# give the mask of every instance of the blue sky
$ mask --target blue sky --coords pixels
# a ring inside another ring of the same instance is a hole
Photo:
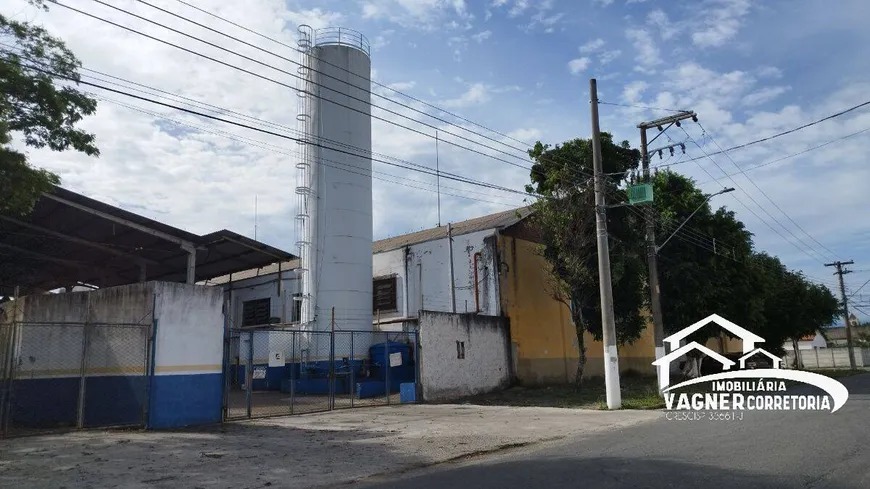
[[[524,142],[557,142],[589,135],[588,79],[598,78],[600,100],[622,104],[696,110],[709,138],[697,124],[667,131],[675,141],[687,140],[688,158],[704,155],[689,137],[709,152],[745,142],[809,122],[870,99],[870,61],[863,49],[870,41],[870,33],[863,24],[870,15],[870,3],[860,0],[819,1],[679,0],[389,0],[251,1],[193,0],[193,4],[292,45],[298,24],[353,27],[371,40],[374,79]],[[225,227],[252,236],[254,197],[259,201],[258,238],[292,251],[295,173],[291,143],[126,99],[149,115],[114,103],[122,97],[104,93],[98,114],[83,123],[97,136],[103,154],[98,161],[79,155],[31,151],[34,163],[59,172],[67,187],[199,233]],[[757,248],[779,255],[788,265],[832,286],[834,278],[822,262],[854,259],[856,272],[847,276],[848,289],[857,290],[870,276],[870,229],[864,186],[870,174],[864,155],[870,132],[743,174],[745,169],[870,127],[870,109],[863,109],[799,132],[728,154],[672,167],[698,180],[707,192],[731,185],[739,189],[713,201],[736,211],[754,234]],[[295,98],[285,89],[56,7],[44,14],[16,0],[2,12],[40,23],[65,40],[88,67],[281,124],[295,125]],[[375,163],[378,177],[406,184],[374,180],[375,237],[380,238],[433,226],[437,220],[433,179]],[[439,158],[443,169],[519,190],[528,180],[528,171],[441,144]],[[443,195],[441,221],[456,221],[521,205],[522,196],[442,181],[452,193],[488,202]],[[372,127],[375,151],[434,167],[435,140],[377,121]],[[273,72],[91,2],[69,0],[71,5],[273,77]],[[602,105],[602,128],[637,145],[637,124],[668,112]],[[271,63],[286,63],[189,25],[131,0],[115,4]],[[170,0],[155,0],[155,4],[287,56],[296,53]],[[375,99],[377,103],[419,120],[425,116]],[[253,145],[227,139],[226,134],[251,138],[274,146]],[[469,135],[461,129],[427,119],[442,130]],[[431,134],[429,127],[386,116]],[[433,111],[413,101],[403,102],[428,113]],[[489,132],[488,136],[517,147],[516,143]],[[394,98],[396,94],[376,87],[375,91]],[[500,147],[522,158],[522,152]]]

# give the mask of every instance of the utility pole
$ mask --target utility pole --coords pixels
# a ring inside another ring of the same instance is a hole
[[[856,368],[854,355],[850,321],[849,320],[848,299],[846,295],[845,290],[843,275],[852,272],[849,270],[843,270],[842,266],[854,264],[855,263],[851,260],[847,262],[838,261],[833,263],[825,264],[825,266],[834,266],[838,270],[833,274],[838,275],[841,294],[842,298],[845,321],[846,335],[850,366],[850,369],[854,370]]]
[[[590,82],[592,141],[593,151],[595,204],[600,292],[600,303],[602,319],[603,341],[604,350],[603,354],[606,391],[606,400],[608,409],[619,409],[621,405],[621,397],[619,371],[611,277],[611,273],[604,190],[602,157],[601,152],[597,89],[597,81],[593,78]]]
[[[660,296],[659,278],[657,264],[657,247],[655,241],[655,218],[653,204],[651,201],[647,206],[645,214],[645,231],[648,268],[648,284],[650,292],[650,307],[653,320],[654,332],[655,359],[659,359],[665,355],[663,321]],[[681,120],[692,118],[697,122],[697,117],[694,112],[686,111],[664,118],[649,122],[642,122],[637,126],[640,130],[641,151],[643,175],[645,183],[650,183],[649,154],[647,138],[647,128],[659,128],[660,134],[654,137],[653,141],[673,124],[679,125]],[[658,385],[661,385],[661,369],[666,367],[657,367]],[[674,145],[667,147],[672,150]],[[668,127],[663,127],[666,123]]]

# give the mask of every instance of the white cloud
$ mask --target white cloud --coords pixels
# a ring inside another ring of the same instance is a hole
[[[401,91],[405,91],[413,89],[416,85],[416,81],[410,81],[408,82],[400,82],[392,83],[388,84],[389,87],[395,90]]]
[[[449,26],[455,24],[454,29],[461,25],[455,19],[447,20],[451,15],[463,21],[463,25],[467,28],[471,26],[470,21],[475,17],[468,12],[465,0],[367,0],[362,5],[363,18],[370,19],[385,19],[409,29],[420,29],[430,31],[434,30],[445,23]]]
[[[579,51],[583,54],[587,54],[599,51],[605,45],[605,41],[601,38],[597,38],[586,43],[579,47]]]
[[[692,33],[692,40],[695,45],[702,48],[713,47],[718,47],[733,39],[739,30],[743,21],[750,9],[750,0],[708,0],[707,4],[704,9],[705,14],[702,27]]]
[[[611,5],[614,1],[615,0],[594,0],[594,2],[606,7],[607,6]]]
[[[530,0],[515,0],[515,2],[508,12],[508,16],[514,18],[512,17],[517,17],[522,14],[525,10],[529,8],[530,4]]]
[[[625,101],[633,103],[639,102],[642,98],[642,95],[649,86],[648,82],[640,81],[634,81],[624,86],[622,95]]]
[[[642,3],[646,2],[648,0],[626,0],[626,5]]]
[[[460,108],[481,105],[491,100],[491,88],[486,84],[478,82],[471,84],[465,92],[457,98],[443,100],[439,103],[446,108]]]
[[[660,52],[651,35],[646,29],[636,28],[628,28],[625,32],[627,38],[632,42],[637,54],[635,59],[640,67],[648,71],[658,65],[662,63]]]
[[[603,65],[611,62],[621,55],[621,50],[613,50],[602,52],[598,57],[599,62]]]
[[[568,63],[568,67],[571,73],[576,75],[583,71],[587,69],[590,63],[590,58],[586,57],[580,57],[582,58],[573,59]]]
[[[743,105],[750,106],[757,106],[768,102],[789,91],[791,87],[785,86],[774,86],[772,87],[766,87],[744,96],[742,100]]]
[[[493,7],[500,7],[504,5],[509,1],[507,0],[493,0],[491,4],[489,4]]]
[[[648,24],[652,25],[658,28],[661,36],[663,40],[669,40],[675,37],[679,33],[681,28],[679,24],[671,21],[666,13],[661,9],[655,9],[648,14],[647,20]]]
[[[772,66],[765,66],[757,69],[757,74],[759,77],[776,79],[781,78],[783,74],[780,69]]]
[[[485,40],[490,38],[492,34],[491,30],[486,30],[472,36],[471,37],[472,39],[478,43],[482,43]]]

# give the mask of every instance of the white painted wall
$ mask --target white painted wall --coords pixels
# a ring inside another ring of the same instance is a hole
[[[223,350],[224,322],[222,307],[222,293],[220,288],[177,283],[154,282],[155,305],[154,312],[157,322],[156,375],[212,373],[220,373],[222,368]]]
[[[245,301],[270,298],[271,317],[280,317],[282,322],[293,322],[293,294],[301,292],[301,284],[294,271],[282,271],[281,292],[279,296],[277,273],[264,275],[226,284],[223,287],[226,292],[232,290],[231,311],[231,327],[241,327],[242,323],[243,304]]]
[[[421,381],[424,400],[429,401],[445,401],[507,387],[510,381],[509,360],[509,332],[504,320],[500,318],[468,314],[453,314],[423,311],[420,318],[421,366]],[[464,343],[465,359],[457,358],[457,341]]]
[[[408,254],[408,278],[404,266],[405,249],[397,249],[373,255],[373,270],[375,278],[395,274],[398,278],[398,311],[381,313],[381,318],[414,317],[422,309],[434,311],[453,312],[450,295],[449,240],[445,238],[412,245]],[[453,237],[453,250],[454,280],[457,313],[475,312],[474,281],[474,253],[481,252],[478,261],[478,295],[480,303],[480,315],[500,316],[500,304],[497,287],[498,281],[495,254],[495,230],[486,230]],[[405,283],[407,279],[407,310],[405,310]]]

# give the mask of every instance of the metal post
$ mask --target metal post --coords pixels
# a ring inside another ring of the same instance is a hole
[[[187,263],[187,270],[186,283],[191,284],[195,283],[196,252],[196,248],[191,245],[182,245],[182,249],[188,252]]]
[[[252,386],[253,378],[253,362],[254,340],[254,333],[252,330],[249,334],[249,339],[248,356],[246,374],[246,415],[249,420],[252,416],[252,403],[251,403],[253,384]]]
[[[386,340],[384,344],[385,358],[385,390],[386,402],[388,406],[390,403],[390,372],[389,349],[389,340],[388,335],[385,334]]]
[[[350,374],[350,399],[351,407],[355,406],[354,405],[354,400],[356,393],[355,375],[354,358],[354,343],[353,339],[354,333],[352,330],[350,333]]]
[[[297,331],[291,331],[291,366],[290,389],[290,413],[293,414],[295,399],[295,387],[296,379],[299,375],[300,367],[297,363],[295,354],[296,352],[296,341]]]
[[[80,371],[80,378],[77,409],[77,428],[82,429],[84,426],[84,419],[86,387],[87,361],[89,341],[89,334],[90,330],[88,321],[83,325],[82,337]]]
[[[818,368],[819,368],[819,361],[818,348],[814,348],[816,360],[816,364],[815,367]]]
[[[597,88],[597,81],[593,78],[590,83],[592,139],[593,151],[595,199],[598,259],[600,286],[600,299],[602,320],[604,355],[604,369],[606,389],[606,397],[608,409],[619,409],[621,405],[621,398],[618,361],[612,291],[611,274],[604,191],[603,169],[600,139]]]
[[[450,282],[449,286],[451,305],[451,312],[456,314],[455,286],[454,273],[453,250],[452,227],[451,223],[448,223],[447,228],[449,267],[449,278]]]
[[[331,320],[330,343],[330,354],[329,359],[330,363],[329,372],[329,409],[334,410],[335,392],[335,346],[335,309],[334,305],[331,309]]]

